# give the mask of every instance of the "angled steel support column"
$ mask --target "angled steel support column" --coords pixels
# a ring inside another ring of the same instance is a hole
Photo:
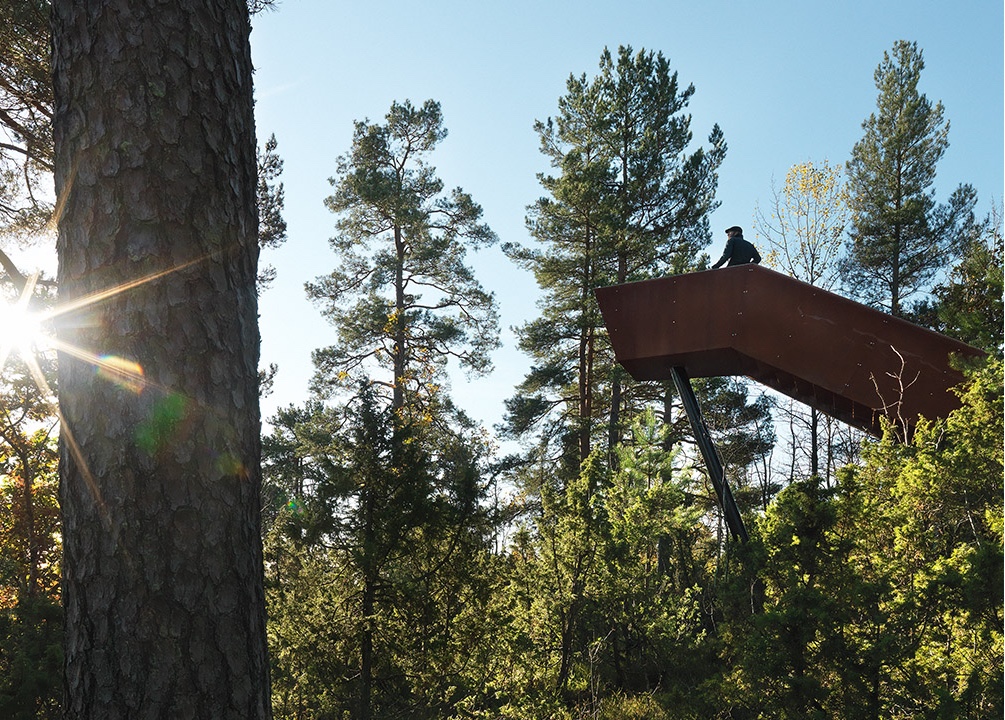
[[[671,376],[681,398],[720,503],[723,509],[726,524],[733,537],[745,542],[748,540],[748,535],[730,489],[725,479],[724,472],[710,435],[708,431],[686,370],[682,367],[671,367]]]

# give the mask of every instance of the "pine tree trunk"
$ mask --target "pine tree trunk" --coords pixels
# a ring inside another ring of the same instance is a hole
[[[394,329],[392,409],[396,412],[402,411],[405,403],[404,389],[407,358],[406,353],[405,283],[404,270],[406,251],[402,228],[395,226],[394,231],[394,238],[396,254],[395,279],[395,308]]]
[[[265,626],[259,508],[260,440],[258,384],[256,163],[248,12],[243,0],[156,1],[55,0],[52,7],[60,303],[76,308],[63,316],[60,328],[61,490],[64,546],[65,660],[65,712],[67,718],[271,718]]]
[[[34,487],[34,465],[26,452],[20,459],[24,486],[24,513],[29,565],[27,583],[27,597],[34,599],[40,592],[39,582],[41,559],[41,552],[38,528],[36,527]]]
[[[595,328],[592,322],[583,324],[580,333],[578,374],[579,373],[579,460],[581,467],[592,452],[594,373],[595,349]],[[582,263],[583,283],[580,289],[583,312],[595,302],[593,298],[594,282],[593,275],[592,230],[588,228],[586,232],[584,255]]]
[[[592,374],[594,347],[593,328],[585,328],[581,333],[579,347],[579,419],[579,459],[581,467],[591,453],[592,415],[593,411],[592,404]]]
[[[376,527],[374,491],[369,487],[365,487],[362,499],[364,515],[363,529],[364,537],[362,552],[363,582],[361,610],[360,665],[359,706],[358,720],[370,720],[372,712],[373,643],[376,601],[376,590],[378,580],[376,566]]]
[[[819,482],[819,412],[814,408],[810,408],[810,430],[811,452],[811,476]]]
[[[616,470],[618,466],[615,451],[621,440],[621,417],[622,391],[621,375],[618,364],[614,364],[611,385],[611,404],[608,431],[608,452],[611,469]],[[618,284],[627,283],[627,262],[624,253],[619,253],[617,275],[616,280]]]

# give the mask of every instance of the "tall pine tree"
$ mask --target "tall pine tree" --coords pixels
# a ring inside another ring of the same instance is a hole
[[[66,615],[65,718],[157,716],[271,718],[260,528],[260,437],[256,276],[258,259],[255,136],[248,8],[242,0],[203,2],[133,2],[121,13],[100,0],[59,2],[52,5],[55,175],[59,212],[59,302],[70,310],[61,317],[59,369],[61,449],[60,486],[64,545],[63,584]]]
[[[593,295],[595,287],[676,272],[688,266],[699,248],[710,240],[706,214],[715,207],[716,172],[727,150],[718,125],[709,132],[709,149],[692,147],[691,117],[684,113],[695,87],[682,87],[664,55],[622,46],[615,57],[605,49],[596,78],[570,76],[555,119],[536,123],[542,150],[559,174],[540,178],[547,195],[531,207],[528,223],[539,247],[506,246],[512,258],[531,271],[544,292],[542,317],[519,329],[520,347],[535,363],[508,408],[509,429],[523,436],[543,422],[552,422],[548,439],[559,439],[573,474],[599,441],[606,448],[616,444],[622,433],[623,376],[613,361]]]
[[[315,387],[327,393],[351,378],[354,384],[364,377],[376,377],[396,410],[422,405],[439,397],[447,363],[452,357],[467,371],[480,374],[490,368],[490,353],[498,344],[497,312],[492,294],[485,292],[465,261],[466,251],[495,243],[495,235],[481,220],[482,209],[458,187],[447,196],[427,157],[447,135],[439,104],[429,99],[420,107],[394,102],[383,125],[357,121],[351,151],[339,159],[338,174],[330,180],[336,191],[325,202],[339,217],[332,247],[340,255],[337,269],[307,286],[308,293],[338,331],[338,342],[313,353],[317,372]]]
[[[336,237],[330,242],[340,261],[335,270],[306,288],[336,330],[336,342],[315,352],[315,389],[320,397],[335,396],[346,404],[285,415],[296,424],[277,438],[276,470],[287,485],[306,470],[316,477],[303,499],[303,510],[315,529],[311,542],[331,545],[329,567],[341,568],[341,582],[323,592],[340,595],[350,613],[342,618],[353,639],[332,646],[332,651],[349,648],[355,681],[335,687],[335,709],[351,711],[353,718],[433,716],[477,687],[462,670],[480,666],[471,660],[483,616],[476,611],[486,590],[484,568],[491,535],[484,503],[486,486],[482,478],[483,441],[472,424],[453,404],[445,387],[450,362],[475,375],[489,370],[491,350],[499,344],[494,296],[483,289],[466,262],[467,251],[494,243],[495,235],[481,220],[481,208],[460,187],[447,194],[427,158],[446,136],[439,104],[431,100],[416,108],[409,102],[393,103],[382,124],[357,121],[351,150],[340,158],[328,207],[338,215]],[[355,695],[351,703],[344,701],[347,684]]]
[[[905,302],[916,294],[928,290],[938,271],[953,264],[961,249],[961,227],[972,214],[977,195],[972,187],[962,184],[944,205],[936,205],[934,187],[936,166],[948,147],[949,124],[940,101],[933,104],[918,88],[924,64],[923,55],[915,42],[899,41],[885,54],[873,77],[878,88],[877,111],[863,122],[864,136],[854,147],[848,165],[849,203],[852,213],[851,241],[842,267],[844,283],[862,300],[902,317],[910,312]]]

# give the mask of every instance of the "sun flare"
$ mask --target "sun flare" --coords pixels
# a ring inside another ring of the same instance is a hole
[[[37,273],[26,280],[25,287],[15,302],[0,300],[0,370],[13,352],[27,361],[42,346],[46,344],[46,335],[42,316],[31,310],[29,303],[38,277]]]
[[[23,354],[29,352],[35,347],[40,344],[44,337],[42,326],[39,316],[18,304],[0,306],[0,326],[5,337],[5,344],[9,343],[11,349]]]

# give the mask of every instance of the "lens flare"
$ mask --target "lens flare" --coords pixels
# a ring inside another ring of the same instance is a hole
[[[96,359],[95,364],[97,376],[114,383],[134,394],[140,394],[145,386],[143,367],[137,362],[113,355],[105,355]]]
[[[34,354],[35,348],[43,344],[45,337],[43,316],[31,311],[29,305],[39,274],[35,274],[25,279],[25,283],[17,300],[12,303],[0,301],[0,369],[2,369],[11,354],[15,353],[27,362]]]
[[[98,355],[55,334],[47,332],[50,323],[70,323],[75,327],[87,327],[93,325],[86,317],[105,301],[163,277],[207,261],[223,251],[218,251],[57,305],[42,313],[29,313],[29,306],[40,272],[25,279],[24,287],[19,287],[19,298],[13,303],[0,299],[0,371],[4,368],[9,357],[16,352],[26,365],[36,385],[46,395],[55,396],[35,356],[40,349],[51,349],[92,366],[96,375],[138,395],[149,389],[162,393],[163,397],[154,405],[152,415],[137,428],[136,444],[150,452],[160,452],[183,426],[190,411],[189,400],[179,393],[152,383],[139,362],[114,355]],[[57,405],[55,409],[61,428],[61,435],[84,480],[102,511],[102,518],[107,525],[111,523],[100,488],[85,459],[74,432]],[[224,474],[245,478],[251,477],[249,470],[240,460],[230,455],[217,458],[218,469]]]
[[[174,392],[161,398],[152,406],[149,417],[139,425],[136,431],[136,439],[138,446],[152,454],[160,451],[173,440],[179,427],[185,421],[188,410],[188,401],[182,394]]]
[[[3,315],[3,331],[12,349],[22,354],[29,352],[43,337],[42,328],[39,318],[36,314],[28,311],[19,305],[5,307]]]

